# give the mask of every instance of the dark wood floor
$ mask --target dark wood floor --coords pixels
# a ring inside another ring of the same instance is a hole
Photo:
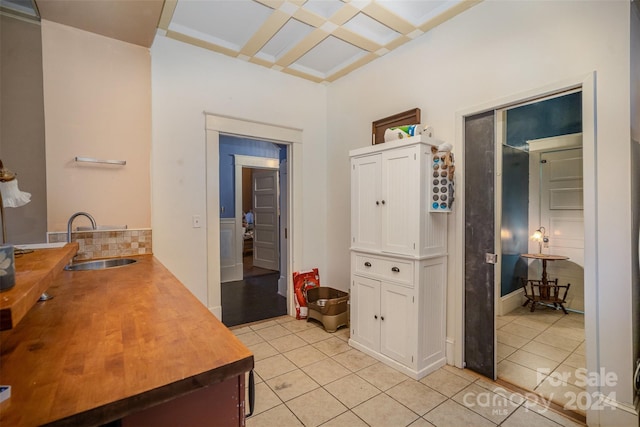
[[[244,278],[240,281],[223,283],[221,288],[223,323],[229,327],[271,318],[287,314],[286,298],[277,293],[280,273],[276,271],[253,267],[249,256],[244,259]]]

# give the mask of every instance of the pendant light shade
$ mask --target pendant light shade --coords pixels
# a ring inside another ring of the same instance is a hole
[[[18,185],[18,181],[14,178],[13,180],[4,182],[0,182],[0,190],[4,206],[14,208],[23,206],[30,202],[31,197],[30,193],[19,190]]]

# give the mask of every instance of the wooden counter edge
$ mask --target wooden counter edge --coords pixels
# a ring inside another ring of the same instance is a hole
[[[185,395],[203,388],[217,384],[231,378],[242,375],[254,368],[254,357],[252,355],[230,364],[139,394],[117,401],[49,423],[44,425],[54,427],[88,425],[100,425],[121,419],[129,415]]]
[[[72,242],[59,249],[45,249],[48,250],[57,250],[64,251],[59,259],[56,263],[45,275],[42,279],[34,283],[29,283],[25,284],[26,288],[22,288],[20,283],[16,283],[15,287],[6,292],[22,292],[22,294],[11,306],[0,309],[0,331],[11,329],[17,325],[38,301],[40,297],[52,284],[54,280],[64,267],[77,253],[80,245],[76,242]]]

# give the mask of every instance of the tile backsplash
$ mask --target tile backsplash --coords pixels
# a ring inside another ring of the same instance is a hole
[[[72,232],[72,241],[79,243],[79,250],[74,260],[85,260],[101,258],[109,258],[125,256],[148,254],[152,254],[152,229],[124,229],[122,230],[103,230]],[[48,232],[48,239],[49,243],[62,242],[67,242],[67,232]]]

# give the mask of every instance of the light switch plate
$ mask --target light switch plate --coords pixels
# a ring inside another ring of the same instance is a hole
[[[193,215],[192,220],[192,227],[195,228],[200,228],[201,226],[201,219],[200,215]]]

